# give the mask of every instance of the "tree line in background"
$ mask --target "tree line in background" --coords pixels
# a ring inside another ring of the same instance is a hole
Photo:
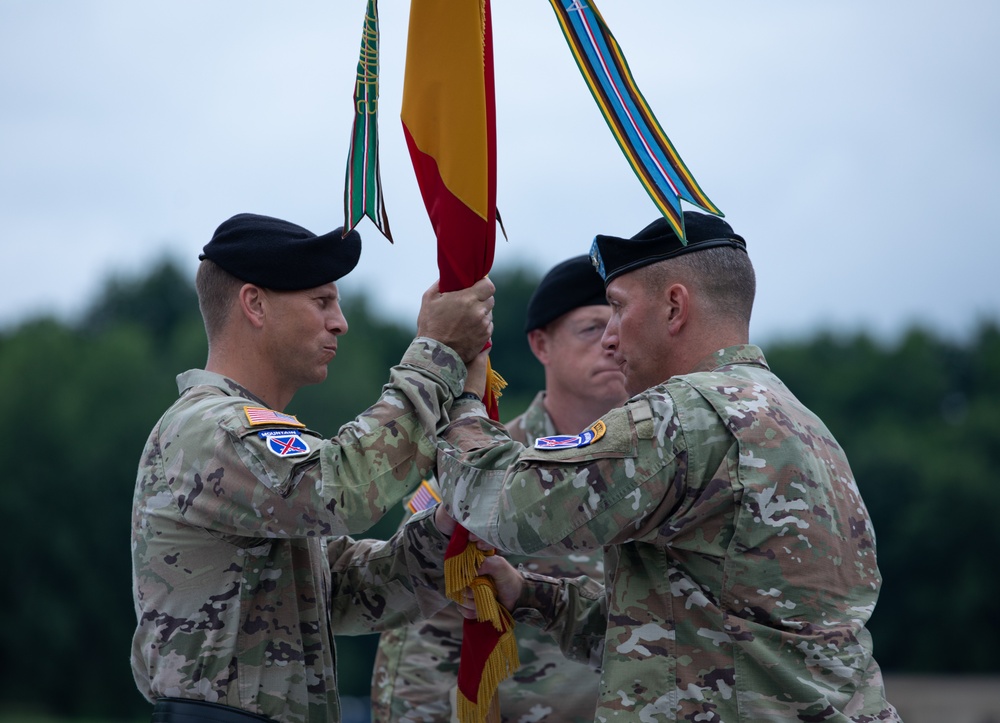
[[[148,715],[149,707],[135,689],[128,663],[135,618],[131,597],[129,534],[132,494],[139,455],[151,427],[177,396],[175,375],[205,363],[206,344],[192,284],[174,263],[165,260],[146,277],[113,280],[77,322],[41,317],[0,333],[0,458],[6,471],[0,506],[8,540],[0,614],[0,713],[24,711],[59,715],[134,718]],[[884,588],[871,624],[877,658],[885,671],[923,673],[998,673],[995,634],[974,634],[974,624],[992,630],[1000,614],[1000,582],[994,557],[1000,549],[1000,487],[992,458],[1000,448],[1000,330],[992,320],[963,342],[946,341],[925,330],[913,329],[889,345],[861,333],[846,336],[821,332],[809,339],[763,345],[770,364],[807,406],[818,412],[846,450],[875,524]],[[300,391],[287,410],[328,435],[372,403],[414,332],[373,314],[365,297],[347,297],[343,308],[351,326],[326,383]],[[510,383],[499,404],[504,419],[520,414],[543,383],[542,369],[531,355],[523,333],[524,309],[539,276],[526,269],[507,269],[491,275],[497,287],[493,365]],[[367,697],[376,636],[337,639],[342,693]],[[394,532],[402,513],[397,509],[368,533],[383,539]]]

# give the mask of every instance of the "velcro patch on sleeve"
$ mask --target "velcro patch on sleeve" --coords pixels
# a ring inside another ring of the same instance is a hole
[[[535,440],[534,449],[549,450],[584,447],[590,445],[603,437],[606,431],[606,426],[603,421],[599,420],[590,427],[577,435],[557,435],[546,437],[540,437]]]
[[[431,484],[427,480],[423,480],[420,486],[408,502],[407,506],[412,514],[414,514],[434,506],[442,501],[440,496]]]
[[[630,414],[639,439],[651,439],[654,433],[653,414],[651,405],[648,399],[643,398],[639,400],[630,402],[626,405]]]
[[[306,425],[300,422],[295,416],[286,414],[262,407],[248,406],[244,406],[244,411],[250,426],[273,426],[277,425],[301,428],[305,428]]]
[[[268,450],[279,457],[290,457],[306,455],[310,452],[309,446],[301,436],[298,430],[264,430],[257,433],[260,438],[266,441]]]

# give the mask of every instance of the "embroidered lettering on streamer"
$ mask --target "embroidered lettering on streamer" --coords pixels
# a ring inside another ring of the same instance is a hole
[[[255,426],[267,425],[271,426],[278,425],[305,428],[306,425],[300,422],[295,416],[286,414],[262,407],[244,406],[244,411],[250,425]]]
[[[278,457],[289,457],[305,455],[310,451],[308,444],[302,439],[298,430],[266,430],[258,432],[258,436],[266,441],[268,449]]]
[[[577,435],[559,435],[537,438],[534,444],[535,449],[548,450],[584,447],[595,442],[604,436],[606,430],[606,426],[603,421],[599,420],[590,427]]]

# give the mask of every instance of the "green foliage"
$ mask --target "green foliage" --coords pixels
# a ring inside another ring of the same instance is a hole
[[[184,320],[192,318],[192,309],[197,319],[197,299],[193,286],[184,273],[170,259],[163,259],[146,277],[135,279],[114,278],[107,283],[104,291],[85,316],[80,325],[81,331],[92,334],[101,332],[117,325],[130,324],[143,328],[154,342],[167,342]]]
[[[0,509],[12,547],[5,568],[5,595],[0,596],[1,707],[45,714],[122,718],[147,716],[149,708],[135,690],[128,661],[134,614],[130,589],[129,524],[137,458],[150,428],[176,396],[175,374],[204,363],[206,346],[193,288],[174,264],[164,262],[143,279],[113,281],[77,324],[42,318],[0,334],[0,453],[7,475]],[[872,622],[877,657],[885,669],[896,671],[997,673],[991,635],[969,635],[973,621],[995,620],[1000,612],[1000,578],[992,572],[1000,545],[1000,490],[992,462],[1000,441],[1000,329],[986,323],[973,338],[961,344],[942,341],[927,331],[913,329],[897,345],[883,346],[864,334],[844,338],[826,334],[765,349],[770,363],[799,397],[822,417],[847,450],[876,527],[884,589]],[[414,331],[373,316],[364,297],[344,304],[350,327],[325,383],[300,391],[289,410],[328,436],[374,401]],[[522,323],[527,301],[539,278],[527,269],[506,269],[491,275],[498,288],[492,364],[510,383],[500,403],[503,419],[521,412],[543,382],[542,370],[526,346]],[[375,637],[337,638],[343,693],[367,696]],[[402,512],[389,516],[368,533],[383,539],[394,532]]]
[[[128,326],[93,337],[45,320],[23,328],[0,345],[0,397],[5,399],[5,414],[0,417],[0,458],[4,459],[9,489],[3,503],[7,533],[19,549],[8,558],[6,575],[11,592],[0,603],[3,619],[11,622],[0,630],[6,675],[0,681],[3,700],[46,701],[52,712],[128,714],[138,701],[123,651],[127,650],[135,618],[129,590],[130,560],[127,545],[131,492],[135,479],[137,455],[157,414],[155,408],[170,402],[169,387],[155,375],[156,365],[148,337]],[[55,680],[61,695],[48,695]],[[123,694],[107,695],[109,684]]]

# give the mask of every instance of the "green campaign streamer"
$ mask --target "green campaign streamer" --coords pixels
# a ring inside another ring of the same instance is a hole
[[[384,205],[380,175],[377,121],[378,103],[378,72],[379,68],[378,45],[379,41],[377,0],[368,0],[360,50],[354,96],[355,115],[352,130],[351,144],[347,164],[344,201],[345,214],[344,233],[354,228],[364,216],[368,216],[383,235],[391,242],[392,238]]]

